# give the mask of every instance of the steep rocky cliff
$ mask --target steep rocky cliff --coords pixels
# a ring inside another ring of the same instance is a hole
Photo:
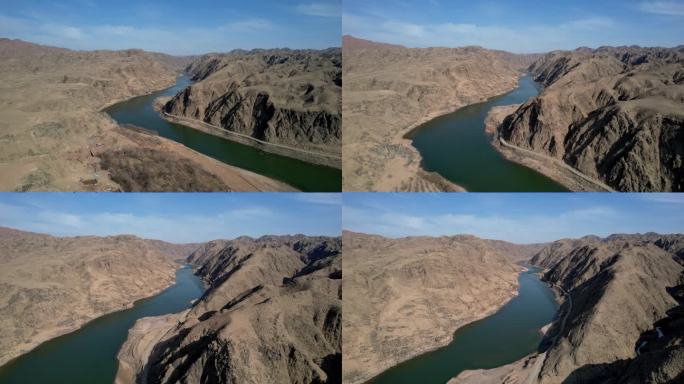
[[[271,143],[306,149],[339,156],[341,152],[341,53],[339,49],[315,50],[282,50],[233,51],[227,54],[211,54],[203,56],[189,65],[186,70],[196,82],[179,93],[165,105],[164,111],[170,114],[201,121]]]
[[[90,236],[62,238],[4,228],[0,228],[0,320],[0,364],[28,351],[44,341],[75,330],[90,320],[108,313],[128,307],[135,301],[155,294],[173,283],[176,269],[179,265],[173,261],[186,257],[194,246],[177,245],[155,240],[146,240],[131,236],[96,237]]]
[[[491,97],[508,92],[516,87],[521,69],[527,67],[538,55],[518,55],[476,47],[448,48],[413,48],[372,42],[345,35],[343,43],[344,96],[343,101],[344,127],[344,142],[343,187],[345,191],[446,191],[463,190],[440,176],[420,169],[421,156],[404,135],[420,124],[440,115],[452,112],[463,106],[483,101]]]
[[[339,383],[341,379],[341,319],[342,315],[341,266],[341,238],[293,236],[268,236],[257,239],[244,238],[206,243],[187,258],[209,287],[203,296],[188,310],[179,314],[139,320],[129,333],[129,337],[119,354],[120,364],[116,383],[146,382],[151,383],[199,382],[224,383]]]
[[[450,342],[456,328],[491,314],[517,294],[518,275],[522,268],[512,263],[525,254],[529,257],[539,246],[527,246],[480,239],[472,236],[432,237],[414,237],[391,239],[378,236],[345,232],[343,236],[345,257],[343,340],[343,383],[362,383],[400,362]]]
[[[499,128],[500,136],[511,144],[559,159],[590,177],[597,179],[620,191],[684,191],[684,47],[671,48],[604,47],[594,50],[584,48],[568,52],[553,52],[538,60],[530,68],[535,78],[546,87],[540,95],[519,107]]]
[[[571,299],[566,299],[561,309],[561,318],[568,314],[564,326],[562,321],[556,321],[547,334],[548,351],[539,376],[539,383],[572,383],[595,382],[620,383],[667,383],[684,373],[684,335],[682,331],[682,285],[684,281],[684,235],[615,235],[602,239],[592,237],[577,240],[571,245],[566,241],[554,243],[534,257],[533,261],[550,269],[543,275],[545,280],[565,290]]]

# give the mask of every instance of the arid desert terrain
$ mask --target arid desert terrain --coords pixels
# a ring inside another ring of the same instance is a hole
[[[533,169],[573,191],[682,191],[684,174],[682,140],[684,48],[606,47],[521,55],[475,47],[449,48],[413,48],[373,42],[345,35],[343,45],[344,99],[344,168],[343,182],[345,191],[458,191],[462,188],[434,172],[427,172],[421,165],[421,156],[405,135],[423,123],[461,108],[513,90],[523,73],[530,73],[543,88],[540,95],[523,104],[491,108],[485,129],[496,149],[507,159]],[[476,163],[452,165],[478,172]]]
[[[515,262],[527,259],[530,264],[542,268],[542,278],[556,293],[561,306],[552,324],[543,329],[545,334],[537,352],[511,364],[495,369],[463,372],[448,383],[673,383],[684,378],[683,316],[684,240],[683,235],[614,235],[604,238],[590,236],[577,239],[563,239],[544,245],[520,246],[463,236],[431,238],[413,237],[396,239],[346,232],[343,236],[345,244],[345,278],[343,361],[343,383],[362,383],[390,366],[449,342],[456,328],[492,313],[517,294],[516,276],[521,268]]]
[[[96,237],[57,237],[3,228],[0,232],[0,284],[7,293],[0,304],[0,323],[6,331],[0,339],[0,364],[27,352],[42,342],[77,329],[89,321],[108,313],[132,306],[134,301],[155,295],[174,283],[174,271],[187,262],[208,287],[203,295],[184,312],[139,319],[118,354],[119,366],[115,383],[157,382],[273,383],[335,383],[341,381],[341,331],[342,303],[341,238],[331,237],[284,236],[242,237],[232,240],[218,240],[202,244],[178,245],[130,236]]]
[[[188,71],[197,82],[170,101],[164,108],[169,118],[204,131],[209,124],[220,131],[221,136],[266,150],[312,162],[340,167],[341,116],[340,51],[333,49],[324,51],[254,50],[195,57],[179,57],[139,50],[111,51],[76,51],[39,45],[19,40],[0,39],[0,77],[3,96],[0,100],[0,149],[0,190],[9,191],[294,191],[290,185],[218,161],[139,127],[121,126],[101,110],[117,102],[170,87],[181,72]]]

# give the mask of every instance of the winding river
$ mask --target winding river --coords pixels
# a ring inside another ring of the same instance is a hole
[[[423,158],[423,167],[429,171],[434,171],[449,180],[473,192],[553,192],[568,191],[565,187],[531,169],[507,160],[496,151],[490,143],[491,139],[485,132],[483,124],[491,107],[522,103],[539,94],[539,86],[528,74],[520,79],[518,88],[507,94],[495,97],[484,102],[467,106],[449,114],[438,117],[418,127],[406,136],[411,139]]]
[[[541,282],[538,275],[539,269],[532,267],[519,275],[519,294],[493,315],[460,328],[454,334],[452,342],[444,347],[413,358],[393,367],[371,380],[366,384],[412,384],[416,383],[435,384],[444,384],[464,370],[489,369],[512,363],[537,350],[541,339],[540,328],[551,322],[555,315],[557,306],[553,293],[545,283]]]
[[[104,111],[120,124],[130,124],[156,132],[161,136],[178,142],[196,151],[225,163],[282,181],[303,191],[312,192],[328,192],[341,191],[342,174],[340,170],[334,168],[316,165],[295,159],[270,153],[203,132],[183,125],[169,122],[161,118],[158,112],[154,110],[154,99],[163,96],[174,96],[191,83],[187,76],[181,75],[175,85],[165,90],[127,100],[108,107]]]
[[[129,330],[139,318],[179,312],[189,307],[192,300],[199,298],[204,290],[201,280],[194,275],[189,267],[185,266],[177,270],[175,284],[156,296],[137,301],[132,308],[112,313],[95,319],[76,331],[45,342],[28,353],[21,356],[0,368],[0,384],[34,384],[57,383],[82,384],[113,384],[118,364],[116,357],[128,334]]]

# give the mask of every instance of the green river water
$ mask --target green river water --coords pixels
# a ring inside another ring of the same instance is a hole
[[[452,342],[444,347],[418,356],[389,369],[368,382],[367,384],[444,384],[464,370],[489,369],[512,363],[537,350],[541,339],[540,328],[551,322],[555,315],[557,307],[553,294],[546,284],[540,281],[537,268],[530,268],[525,272],[521,273],[518,280],[520,285],[518,295],[506,304],[495,314],[462,327],[455,332]]]
[[[190,84],[189,78],[184,75],[179,77],[176,84],[172,87],[161,91],[127,100],[108,107],[104,111],[120,124],[130,124],[156,132],[161,136],[178,142],[192,149],[225,163],[282,181],[303,191],[310,192],[341,192],[342,175],[339,169],[311,164],[306,162],[287,157],[269,153],[179,124],[169,122],[161,118],[158,112],[154,110],[154,99],[163,96],[173,96],[182,90]]]
[[[493,98],[485,102],[467,106],[449,114],[438,117],[420,126],[407,135],[421,154],[424,168],[429,171],[434,171],[449,180],[473,192],[555,192],[568,191],[565,187],[531,169],[506,160],[490,145],[491,138],[484,132],[484,122],[491,107],[522,103],[539,94],[539,85],[526,75],[520,79],[518,88],[507,94]]]
[[[0,368],[0,383],[5,384],[113,384],[117,368],[116,355],[127,337],[128,331],[139,318],[179,312],[191,306],[191,301],[200,297],[204,290],[201,280],[193,274],[191,269],[186,266],[176,271],[176,283],[156,296],[137,301],[132,308],[105,315],[90,322],[78,330],[48,341]]]

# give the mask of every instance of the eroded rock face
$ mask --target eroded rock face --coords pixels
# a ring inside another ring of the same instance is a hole
[[[136,379],[150,383],[201,382],[222,383],[339,383],[341,379],[341,276],[341,238],[293,236],[269,236],[257,239],[241,238],[230,241],[216,241],[205,244],[189,256],[188,260],[209,287],[203,296],[188,310],[172,318],[162,317],[141,319],[129,333],[129,338],[119,354],[120,366],[116,383],[129,383]],[[144,329],[156,329],[152,338]]]
[[[559,286],[569,293],[571,301],[566,299],[560,311],[561,318],[568,314],[564,329],[559,329],[563,323],[557,320],[547,334],[548,351],[540,373],[540,383],[576,383],[591,382],[614,383],[667,383],[682,375],[684,368],[684,333],[681,326],[684,318],[682,287],[684,280],[684,235],[614,235],[604,239],[594,237],[556,242],[540,252],[532,261],[550,269],[543,275],[546,281]],[[660,327],[663,336],[659,337],[655,327]],[[646,342],[638,355],[637,349]]]
[[[543,57],[530,67],[536,79],[546,87],[541,95],[524,104],[504,121],[499,130],[502,138],[514,145],[543,153],[562,160],[587,175],[600,180],[620,191],[684,191],[684,47],[670,49],[658,48],[621,47],[618,48],[580,49],[569,52],[553,52]]]
[[[164,106],[164,111],[171,114],[198,120],[271,143],[300,147],[339,155],[341,151],[341,55],[340,49],[329,49],[324,51],[304,50],[270,50],[236,51],[226,54],[211,54],[202,57],[188,66],[186,70],[196,82],[178,94]]]
[[[0,229],[0,326],[4,330],[0,334],[0,365],[28,351],[44,341],[75,330],[87,322],[102,315],[131,306],[134,301],[156,294],[174,282],[175,272],[179,265],[173,261],[182,258],[192,251],[194,245],[184,246],[130,236],[96,237],[92,236],[66,237],[62,238],[4,228]]]
[[[461,326],[489,315],[517,294],[518,274],[523,269],[513,263],[538,250],[538,246],[523,246],[497,241],[484,240],[471,236],[431,237],[413,237],[394,239],[377,236],[345,232],[343,236],[345,257],[343,340],[343,383],[363,383],[390,367],[419,354],[444,345],[451,341],[454,331]]]

